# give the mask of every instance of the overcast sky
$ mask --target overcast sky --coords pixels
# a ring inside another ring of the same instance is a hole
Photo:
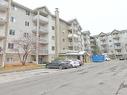
[[[47,6],[51,13],[54,14],[55,8],[59,8],[60,13],[60,17],[67,21],[72,19],[76,17],[82,27],[84,31],[87,30],[89,30],[91,33],[91,35],[99,34],[101,32],[106,32],[104,33],[110,32],[115,29],[122,30],[123,30],[127,29],[127,0],[13,0],[19,3],[32,9],[33,9],[37,7],[43,6]]]

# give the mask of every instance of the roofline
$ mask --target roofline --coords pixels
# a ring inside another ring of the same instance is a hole
[[[13,4],[21,8],[31,11],[33,11],[33,10],[29,8],[18,3],[14,1],[12,1],[12,5]]]
[[[30,11],[32,12],[36,11],[34,10],[38,8],[32,9],[31,9],[25,6],[14,1],[12,1],[12,5],[13,4],[19,7]],[[68,21],[63,20],[65,19],[59,18],[60,20],[69,25],[70,25],[72,24]],[[82,28],[78,21],[77,20],[78,19],[74,19],[71,21],[75,20],[77,21],[81,29],[82,29]],[[48,15],[50,15],[55,18],[57,17],[51,13]],[[46,6],[42,6],[42,7],[46,7],[47,8]],[[39,8],[40,8],[40,7],[39,6]]]
[[[59,18],[59,19],[69,25],[72,25],[70,23],[61,18]],[[50,15],[55,18],[56,18],[56,16],[52,14]]]

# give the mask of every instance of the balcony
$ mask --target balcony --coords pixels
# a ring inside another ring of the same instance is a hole
[[[39,43],[44,45],[47,44],[48,44],[48,40],[45,38],[39,38],[38,41]],[[33,44],[37,43],[36,42],[36,36],[32,38],[35,38],[33,40]]]
[[[48,40],[45,38],[46,39],[42,38],[39,38],[39,43],[42,44],[48,44]]]
[[[73,42],[69,42],[69,46],[73,46]]]
[[[38,52],[39,50],[39,55],[48,55],[48,50],[46,49],[39,49]],[[37,54],[36,53],[36,49],[33,49],[32,52],[33,55]]]
[[[119,34],[115,34],[111,36],[114,38],[112,39],[119,39],[119,37],[120,39]]]
[[[39,34],[47,34],[48,32],[48,30],[46,28],[42,27],[40,27],[39,32]],[[33,28],[32,32],[35,33],[37,32],[37,28],[35,26],[34,29]]]
[[[44,25],[48,24],[48,18],[43,16],[39,15],[39,22]],[[38,16],[36,16],[38,15],[34,16],[33,20],[36,24],[37,22]]]
[[[68,38],[74,38],[72,37],[77,38],[78,38],[78,35],[74,34],[70,34],[69,33]]]
[[[0,0],[0,11],[6,11],[8,7],[8,2],[4,0]]]
[[[72,26],[68,27],[68,31],[72,31],[72,27],[70,27]]]
[[[104,42],[104,40],[105,42],[107,38],[105,37],[100,37],[100,41]]]
[[[6,22],[7,21],[5,17],[0,17],[0,25],[4,25]]]
[[[119,44],[120,42],[120,40],[113,40],[114,44]]]
[[[121,46],[114,46],[114,49],[120,50],[121,48]]]

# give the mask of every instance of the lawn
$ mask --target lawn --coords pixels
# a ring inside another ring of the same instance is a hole
[[[39,69],[44,68],[44,66],[39,64],[27,63],[24,65],[20,64],[22,63],[17,63],[15,64],[5,64],[5,67],[4,68],[0,68],[0,73],[11,72],[25,71],[28,70]]]

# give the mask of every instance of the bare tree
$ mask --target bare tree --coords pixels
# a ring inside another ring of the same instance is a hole
[[[22,37],[19,39],[14,41],[17,46],[15,50],[19,53],[18,54],[20,61],[22,64],[23,65],[25,65],[28,57],[31,53],[33,45],[33,41],[31,36],[27,35],[23,37]]]

